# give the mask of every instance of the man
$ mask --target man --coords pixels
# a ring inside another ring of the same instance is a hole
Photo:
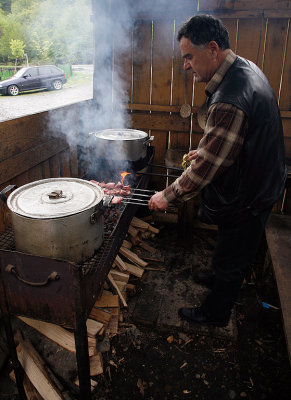
[[[203,136],[196,150],[190,151],[188,155],[193,164],[171,185],[161,192],[156,193],[149,201],[149,209],[154,210],[166,210],[170,202],[185,201],[201,192],[201,202],[198,214],[203,222],[218,225],[218,238],[212,261],[212,271],[197,273],[195,280],[213,289],[199,308],[181,308],[178,313],[182,319],[205,325],[226,326],[248,268],[255,256],[269,215],[275,202],[279,199],[285,184],[286,174],[283,135],[280,114],[275,96],[264,74],[255,64],[234,54],[230,49],[227,29],[222,24],[220,20],[207,15],[196,15],[186,22],[180,29],[177,36],[184,61],[184,69],[192,72],[197,82],[206,82],[207,109],[206,122]]]

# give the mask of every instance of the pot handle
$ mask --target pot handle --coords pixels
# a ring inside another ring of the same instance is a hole
[[[153,141],[154,140],[154,136],[151,136],[145,140],[144,143],[145,144],[147,144]]]
[[[7,201],[6,193],[17,188],[17,185],[9,185],[0,192],[0,197],[2,201],[3,201],[6,205]]]
[[[31,286],[43,286],[47,285],[49,281],[53,280],[55,281],[60,279],[60,277],[56,271],[52,272],[44,282],[34,282],[28,281],[22,278],[19,274],[15,266],[8,264],[5,269],[5,271],[11,274],[12,274],[20,281]]]
[[[91,224],[95,224],[101,215],[105,212],[106,208],[108,208],[114,196],[110,195],[112,196],[105,196],[104,199],[103,205],[94,212],[91,214],[90,218],[90,222]]]

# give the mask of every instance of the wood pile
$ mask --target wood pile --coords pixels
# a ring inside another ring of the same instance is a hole
[[[158,255],[156,249],[144,240],[153,238],[159,233],[159,229],[155,228],[149,223],[133,216],[126,238],[123,242],[110,270],[100,295],[93,307],[86,323],[87,327],[90,368],[90,376],[93,377],[103,373],[103,366],[102,353],[97,350],[97,343],[107,335],[109,339],[118,333],[119,323],[123,322],[123,312],[126,308],[128,296],[135,295],[135,280],[142,278],[146,269],[156,269],[149,266],[149,262],[156,261],[164,261]],[[63,393],[63,389],[32,345],[27,339],[23,339],[19,333],[14,337],[17,344],[17,352],[22,366],[25,372],[24,386],[28,399],[37,399],[38,394],[44,399],[70,399],[69,394]],[[74,336],[73,332],[54,324],[19,316],[20,320],[33,328],[49,339],[71,352],[76,353]],[[91,379],[91,388],[93,391],[97,383]],[[78,385],[78,376],[73,382]]]

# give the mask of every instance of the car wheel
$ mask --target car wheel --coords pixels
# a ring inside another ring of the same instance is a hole
[[[62,81],[60,80],[55,80],[52,85],[54,90],[58,90],[62,89]]]
[[[19,90],[18,86],[14,85],[10,85],[7,90],[7,93],[12,96],[15,96],[19,94]]]

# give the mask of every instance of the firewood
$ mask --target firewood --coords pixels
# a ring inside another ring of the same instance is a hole
[[[124,307],[127,307],[127,304],[122,293],[121,292],[118,286],[111,275],[111,274],[109,271],[108,278],[109,280],[113,286],[115,288],[120,299],[121,300]]]
[[[126,271],[126,267],[123,261],[120,257],[119,255],[116,255],[115,261],[116,265],[119,269],[121,272],[125,272]]]
[[[143,241],[142,240],[139,244],[139,246],[143,248],[145,250],[152,254],[155,254],[157,251],[157,249],[152,246],[151,246],[147,243]]]
[[[127,283],[129,279],[129,273],[125,273],[111,269],[110,271],[111,275],[113,278],[115,280]]]
[[[129,249],[133,246],[132,245],[128,240],[123,240],[122,246]]]
[[[150,224],[149,225],[148,230],[152,232],[153,234],[157,234],[161,231],[159,229],[154,227]]]
[[[103,327],[103,323],[97,321],[92,319],[87,319],[86,323],[87,329],[87,333],[89,337],[91,337],[95,338],[99,332]]]
[[[125,263],[128,271],[129,272],[133,275],[139,278],[141,278],[144,272],[144,269],[135,265],[129,263]]]
[[[139,238],[139,235],[135,236],[130,236],[130,240],[133,245],[135,246],[139,245],[139,244],[142,240],[140,236]]]
[[[141,266],[142,267],[144,267],[148,265],[148,263],[144,261],[134,253],[130,250],[125,248],[123,248],[122,245],[119,251],[120,253],[131,261]]]
[[[90,378],[91,392],[93,392],[95,388],[98,384],[99,383],[95,381],[91,379]],[[74,380],[74,384],[79,387],[79,379],[78,377]]]
[[[121,293],[124,293],[126,290],[126,284],[128,283],[120,281],[119,281],[115,279],[114,280],[119,289]]]
[[[19,319],[39,332],[48,338],[64,348],[72,352],[76,352],[74,336],[73,333],[57,325],[25,317],[18,316]],[[96,347],[96,339],[88,337],[88,343],[89,347]]]
[[[95,376],[103,373],[103,364],[102,355],[99,351],[98,353],[89,359],[90,363],[90,376]]]
[[[131,225],[129,225],[128,234],[134,237],[138,235],[139,231]]]
[[[136,217],[133,217],[131,223],[130,222],[131,226],[132,226],[137,229],[140,230],[145,231],[143,230],[148,230],[149,224],[146,222]]]
[[[43,400],[43,399],[40,395],[36,389],[30,381],[25,373],[23,373],[23,386],[27,399],[28,400]],[[16,383],[16,380],[14,371],[12,370],[9,374],[10,377],[13,382]]]
[[[153,212],[153,216],[154,220],[159,222],[166,223],[172,223],[177,224],[178,222],[178,215],[177,213],[163,212]]]
[[[27,339],[23,340],[18,338],[19,345],[16,347],[18,359],[24,370],[29,379],[41,396],[46,400],[64,400],[64,396],[62,392],[63,388],[47,365],[46,365],[44,361],[40,356],[32,345]]]
[[[145,231],[140,234],[140,235],[142,239],[149,239],[151,237],[152,233],[149,231]]]
[[[93,307],[89,316],[89,318],[102,323],[104,328],[104,325],[107,326],[111,318],[111,313],[106,310],[100,308],[94,307]]]
[[[119,307],[119,304],[118,295],[113,295],[111,292],[107,291],[104,290],[101,298],[96,301],[94,305],[94,307],[98,308],[115,307]]]
[[[108,334],[114,334],[114,335],[118,333],[118,328],[119,316],[119,312],[117,315],[113,315],[107,327],[105,332]]]

